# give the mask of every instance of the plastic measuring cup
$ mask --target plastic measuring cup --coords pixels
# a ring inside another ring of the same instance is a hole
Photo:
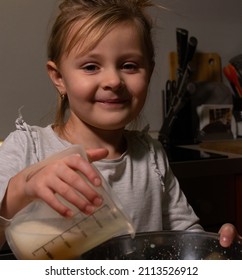
[[[102,181],[102,187],[95,187],[95,190],[100,193],[103,199],[103,204],[96,208],[95,212],[91,215],[85,215],[85,214],[58,195],[58,198],[70,207],[74,213],[74,218],[64,218],[50,207],[43,201],[37,200],[31,203],[16,214],[5,232],[8,243],[17,259],[76,259],[82,254],[116,235],[127,234],[134,235],[134,228],[130,219],[124,211],[123,207],[111,188],[100,174]],[[47,159],[41,162],[33,168],[38,168],[51,160],[65,156],[69,154],[78,153],[85,157],[87,157],[79,145],[75,145],[70,148]],[[93,187],[89,181],[86,181]]]

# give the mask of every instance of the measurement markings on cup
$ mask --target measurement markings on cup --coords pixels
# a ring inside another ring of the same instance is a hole
[[[38,256],[43,256],[43,250],[45,255],[50,259],[54,259],[53,255],[51,252],[52,248],[59,245],[63,245],[64,244],[66,248],[70,249],[72,247],[71,245],[65,237],[69,233],[78,232],[76,233],[81,233],[84,238],[88,238],[92,233],[94,229],[94,233],[95,231],[95,226],[99,228],[104,228],[104,225],[101,223],[100,218],[104,213],[109,219],[114,220],[118,218],[113,212],[108,205],[103,205],[103,206],[97,209],[92,215],[88,216],[84,216],[80,213],[76,214],[75,220],[78,215],[80,216],[81,215],[80,221],[76,223],[60,234],[44,244],[40,247],[31,253],[36,258],[38,258]],[[86,225],[86,230],[85,228]]]

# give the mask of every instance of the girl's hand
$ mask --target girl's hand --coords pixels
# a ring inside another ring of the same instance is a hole
[[[91,214],[96,208],[102,204],[102,198],[86,181],[77,171],[84,175],[93,185],[97,187],[101,185],[101,180],[97,172],[89,162],[78,154],[72,154],[59,159],[53,159],[43,164],[41,162],[23,170],[11,179],[6,196],[4,200],[4,205],[6,214],[5,217],[11,217],[22,208],[35,199],[42,199],[51,207],[63,216],[70,217],[73,215],[72,211],[60,201],[58,199],[54,194],[58,194],[85,213],[86,214]],[[106,157],[109,152],[105,149],[96,149],[87,151],[87,156],[90,162],[101,159]],[[83,197],[79,197],[81,193]]]
[[[221,227],[219,231],[220,237],[220,245],[224,247],[229,247],[235,239],[241,238],[241,237],[238,233],[234,225],[227,223]]]

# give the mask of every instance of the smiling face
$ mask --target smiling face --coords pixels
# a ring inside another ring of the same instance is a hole
[[[49,72],[51,77],[59,92],[65,92],[68,96],[70,111],[70,116],[68,121],[77,126],[80,124],[106,130],[111,130],[122,129],[138,115],[143,107],[146,98],[150,76],[152,71],[145,53],[145,49],[138,31],[134,24],[128,21],[115,26],[97,44],[93,49],[87,52],[83,53],[81,47],[77,45],[72,49],[70,53],[63,56],[58,68],[53,62],[48,62]]]

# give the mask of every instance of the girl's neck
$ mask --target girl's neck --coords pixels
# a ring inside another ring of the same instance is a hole
[[[119,158],[127,149],[126,145],[126,141],[124,135],[124,129],[112,130],[104,130],[92,127],[87,125],[88,124],[81,123],[77,126],[73,124],[69,119],[63,128],[57,128],[59,127],[54,128],[55,132],[63,139],[66,140],[72,144],[78,144],[82,145],[85,150],[90,149],[102,148],[106,148],[109,152],[107,159],[112,159]]]

